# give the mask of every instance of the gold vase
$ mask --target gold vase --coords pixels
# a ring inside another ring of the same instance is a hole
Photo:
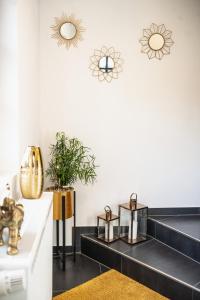
[[[20,173],[20,186],[22,194],[23,197],[29,199],[36,199],[40,198],[42,193],[43,187],[43,167],[41,154],[40,147],[32,146],[28,146],[24,154],[24,155],[21,166]]]

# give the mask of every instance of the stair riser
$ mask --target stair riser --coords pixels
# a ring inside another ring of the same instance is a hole
[[[153,220],[149,219],[148,220],[148,234],[158,240],[177,250],[186,255],[199,262],[200,262],[200,242],[189,237],[181,233],[157,222]]]
[[[150,268],[145,265],[131,259],[125,255],[112,250],[107,247],[97,243],[85,237],[81,237],[81,249],[82,253],[90,257],[111,268],[115,269],[128,276],[147,286],[165,296],[171,299],[178,300],[195,300],[200,299],[200,294],[191,288],[157,271]]]
[[[110,250],[108,248],[104,247],[99,244],[92,241],[86,238],[82,237],[81,238],[81,252],[86,255],[93,259],[98,261],[110,268],[112,268],[118,271],[121,271],[121,254],[118,253]]]
[[[186,300],[193,299],[192,296],[193,290],[184,285],[151,269],[128,258],[122,256],[122,273],[128,276],[163,295],[167,297],[168,298],[176,300]]]

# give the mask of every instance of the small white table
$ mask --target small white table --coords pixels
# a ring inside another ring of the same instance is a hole
[[[10,256],[6,254],[7,246],[0,247],[0,271],[13,270],[25,270],[26,285],[26,289],[5,296],[1,296],[1,300],[34,300],[39,299],[44,300],[48,300],[52,299],[52,236],[53,232],[52,205],[52,193],[43,192],[41,199],[31,200],[21,199],[20,203],[24,205],[25,214],[21,232],[22,239],[18,243],[19,254],[15,256]],[[4,240],[9,239],[5,231]]]

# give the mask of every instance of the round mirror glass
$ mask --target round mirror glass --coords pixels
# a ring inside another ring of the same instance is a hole
[[[107,73],[112,71],[114,67],[114,62],[112,58],[108,56],[106,56],[102,57],[99,61],[99,68],[102,72],[106,72]]]
[[[63,38],[68,39],[66,40],[73,39],[75,37],[76,33],[76,29],[75,25],[69,22],[67,23],[62,24],[62,26],[60,28],[60,34]]]
[[[158,33],[156,33],[152,35],[151,36],[149,39],[149,46],[152,47],[150,48],[154,50],[158,50],[162,49],[162,48],[164,45],[165,40],[164,39],[162,35]]]

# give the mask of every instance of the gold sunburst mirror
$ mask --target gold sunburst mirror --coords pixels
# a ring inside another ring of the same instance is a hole
[[[82,35],[82,34],[85,30],[85,29],[81,24],[82,21],[80,19],[76,19],[74,15],[66,16],[68,15],[64,14],[62,16],[58,18],[57,16],[55,19],[55,24],[50,27],[53,31],[52,38],[56,39],[59,47],[60,46],[64,45],[68,50],[71,46],[77,47],[78,42],[82,40],[83,40]]]
[[[92,71],[92,75],[96,77],[101,81],[106,81],[111,83],[112,79],[116,79],[118,78],[118,74],[122,71],[122,67],[123,61],[121,58],[121,56],[120,52],[116,52],[114,48],[112,47],[108,48],[104,46],[99,50],[94,50],[94,52],[93,57],[92,55],[90,59],[91,61],[90,68]]]
[[[160,60],[162,59],[164,55],[170,54],[170,48],[174,43],[171,37],[172,35],[172,31],[166,29],[164,24],[158,25],[157,25],[153,23],[149,28],[143,30],[143,37],[138,41],[141,43],[142,47],[141,52],[147,54],[149,59],[156,58]]]

